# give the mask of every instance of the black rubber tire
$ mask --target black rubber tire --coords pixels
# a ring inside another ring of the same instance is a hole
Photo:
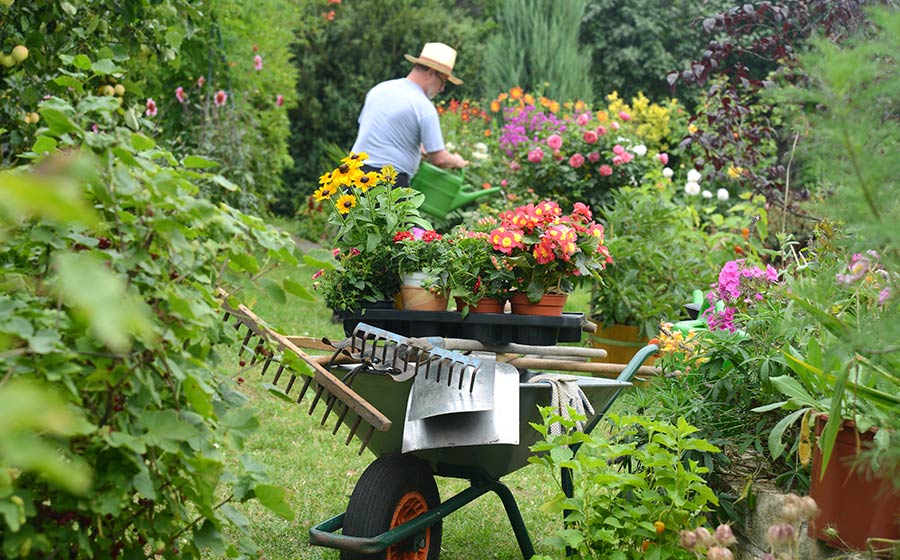
[[[382,534],[390,529],[393,516],[402,498],[410,492],[419,492],[425,500],[429,511],[441,504],[438,490],[433,473],[427,463],[411,455],[390,454],[380,457],[368,466],[358,481],[351,495],[343,523],[343,534],[351,536],[372,537]],[[437,560],[440,554],[441,534],[441,521],[428,528],[430,540],[426,560]],[[363,555],[341,550],[341,560],[385,560],[387,551],[372,555]]]

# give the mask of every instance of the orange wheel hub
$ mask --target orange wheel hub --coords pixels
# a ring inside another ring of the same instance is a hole
[[[417,491],[409,491],[399,501],[392,518],[390,528],[395,528],[429,510],[426,500],[423,495]],[[402,550],[406,547],[402,544],[397,544],[388,548],[386,552],[386,560],[427,560],[430,545],[431,529],[427,528],[425,532],[424,541],[412,543],[416,550]]]

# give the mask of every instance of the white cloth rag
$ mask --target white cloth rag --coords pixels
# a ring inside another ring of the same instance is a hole
[[[557,374],[539,374],[529,379],[528,383],[548,382],[551,386],[551,405],[561,417],[567,420],[571,418],[569,408],[573,409],[580,415],[594,414],[594,409],[586,396],[577,383],[578,377],[569,375]],[[558,421],[550,425],[550,434],[555,435],[562,435],[564,431],[562,426]],[[575,426],[578,431],[584,431],[584,421],[576,421]]]

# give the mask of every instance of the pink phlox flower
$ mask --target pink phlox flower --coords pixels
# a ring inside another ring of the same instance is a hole
[[[557,150],[561,148],[563,142],[561,136],[557,134],[553,134],[547,138],[547,145],[553,149]]]
[[[586,113],[583,113],[577,116],[576,123],[580,126],[585,126],[590,120],[590,114]]]
[[[608,165],[604,164],[604,165],[599,166],[598,171],[601,176],[608,176],[612,175],[613,171],[611,167]]]
[[[600,158],[600,154],[597,152],[590,152],[587,157],[588,161],[592,163],[596,163]]]
[[[669,160],[669,155],[666,153],[658,153],[657,158],[663,165],[667,165]]]
[[[187,99],[187,95],[185,92],[183,87],[180,86],[176,88],[175,93],[176,98],[179,102],[183,104],[185,103]]]
[[[754,299],[758,301],[760,301],[764,299],[764,296],[758,292],[754,294]]]
[[[569,160],[569,165],[574,168],[580,168],[584,164],[585,160],[584,156],[580,153],[576,153],[571,156]]]
[[[710,308],[705,313],[707,323],[710,330],[726,330],[733,333],[736,329],[734,322],[735,308],[729,307],[725,307],[721,312],[717,312]]]
[[[724,300],[737,301],[740,297],[741,289],[740,291],[741,266],[743,259],[728,261],[722,268],[719,274],[717,287],[719,296]]]
[[[215,93],[214,98],[214,102],[217,107],[225,107],[228,97],[224,90],[220,90]]]
[[[538,147],[528,152],[527,158],[529,162],[534,163],[540,163],[544,157],[544,153],[542,149]]]
[[[597,142],[599,138],[598,133],[592,130],[584,131],[583,138],[584,142],[588,144],[593,144]]]
[[[768,282],[774,283],[778,281],[779,274],[777,270],[770,265],[766,265],[766,270],[765,277]]]
[[[159,111],[155,102],[151,97],[146,100],[146,115],[150,117],[155,117]]]
[[[277,107],[281,107],[284,103],[284,97],[281,93],[276,96],[276,105]]]
[[[257,55],[254,56],[254,67],[256,71],[261,71],[263,67],[263,61],[261,56],[257,54]]]
[[[883,306],[891,296],[891,292],[890,288],[884,287],[879,293],[878,304]]]

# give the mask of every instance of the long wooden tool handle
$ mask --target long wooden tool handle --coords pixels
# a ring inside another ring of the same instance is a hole
[[[264,322],[243,304],[239,304],[237,309],[230,307],[227,303],[228,294],[221,290],[219,294],[223,299],[223,308],[238,319],[254,333],[264,338],[274,340],[280,348],[293,353],[309,365],[313,370],[313,377],[316,382],[351,408],[366,422],[379,431],[385,432],[390,429],[392,421],[376,408],[333,375],[316,360],[305,353],[286,337],[265,326]]]

